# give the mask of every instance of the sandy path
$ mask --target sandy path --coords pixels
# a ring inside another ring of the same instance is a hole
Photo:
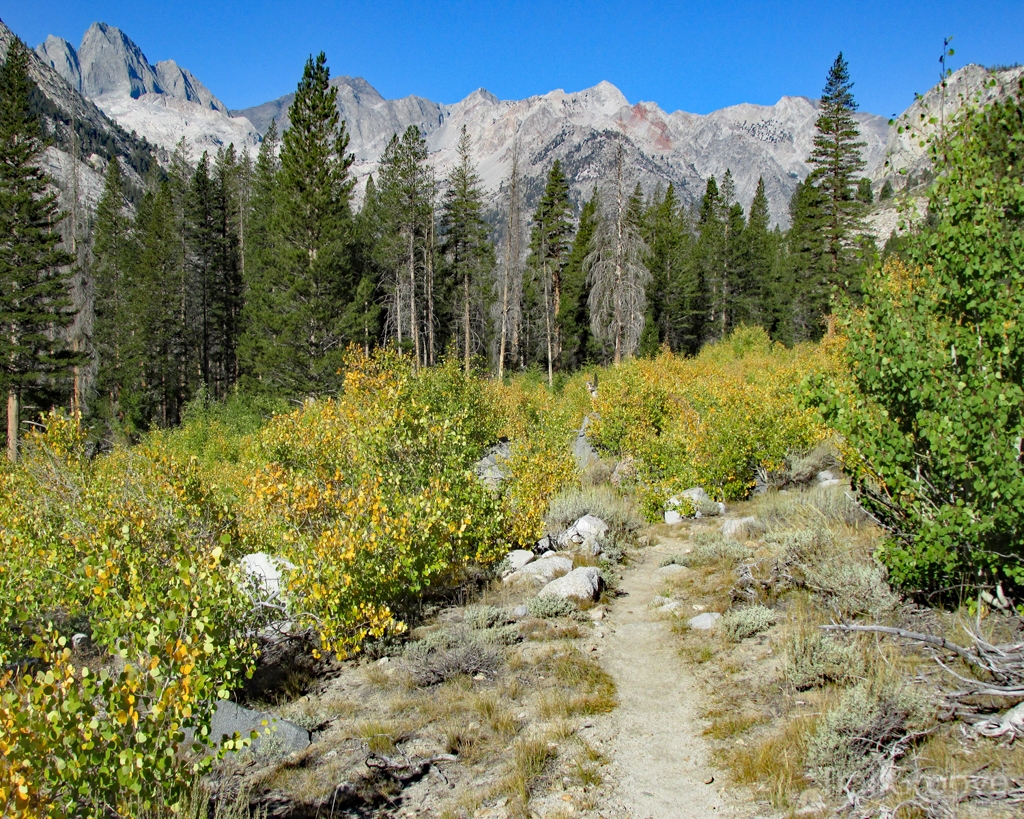
[[[751,816],[751,806],[741,804],[722,791],[721,773],[709,767],[710,749],[702,734],[704,726],[699,717],[701,695],[700,687],[678,652],[668,624],[648,606],[664,580],[657,572],[661,559],[680,550],[678,541],[670,548],[659,543],[640,550],[625,571],[621,588],[625,593],[610,607],[601,654],[601,664],[616,681],[620,704],[601,728],[608,740],[604,749],[611,760],[607,770],[612,790],[611,798],[598,809],[601,816],[610,819],[701,819],[712,816],[732,817]]]

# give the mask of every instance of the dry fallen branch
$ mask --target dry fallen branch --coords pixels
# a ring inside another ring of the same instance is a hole
[[[969,686],[964,690],[955,692],[950,696],[957,697],[986,695],[1024,698],[1024,643],[997,645],[988,642],[976,632],[965,628],[974,645],[969,648],[953,643],[942,637],[879,625],[857,625],[841,623],[821,626],[822,629],[849,632],[881,633],[916,641],[935,648],[954,653],[969,665],[991,676],[992,681],[983,681],[966,677],[952,670],[936,656],[936,661],[947,673]]]

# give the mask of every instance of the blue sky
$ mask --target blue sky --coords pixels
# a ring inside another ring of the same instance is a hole
[[[387,98],[415,94],[451,104],[481,86],[508,100],[559,89],[579,90],[605,79],[617,85],[630,101],[655,101],[665,109],[702,113],[740,102],[771,104],[785,94],[819,96],[831,61],[842,50],[849,64],[860,109],[887,116],[900,112],[938,80],[942,37],[954,35],[952,68],[972,62],[988,65],[1024,62],[1024,0],[901,2],[740,2],[612,2],[466,1],[402,2],[395,0],[276,3],[259,0],[214,0],[149,3],[138,0],[1,0],[0,18],[32,47],[53,33],[77,45],[89,24],[98,19],[125,30],[153,62],[171,57],[194,73],[231,108],[243,108],[293,91],[309,53],[325,50],[333,75],[363,76]]]

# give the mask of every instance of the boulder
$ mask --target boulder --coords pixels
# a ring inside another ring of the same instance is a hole
[[[531,579],[540,582],[548,583],[556,578],[572,571],[573,567],[572,560],[564,556],[550,553],[550,557],[546,555],[527,564],[521,569],[509,575],[502,580],[507,583],[515,583],[527,579]]]
[[[620,487],[623,481],[633,478],[636,474],[636,467],[634,458],[628,455],[617,463],[610,478],[611,484],[616,487]]]
[[[750,516],[742,518],[724,521],[722,525],[722,535],[726,538],[737,540],[744,540],[757,529],[757,517]]]
[[[482,458],[473,465],[473,470],[479,480],[492,490],[497,490],[502,482],[508,478],[510,474],[508,467],[508,462],[511,457],[511,446],[507,439],[503,439],[490,447]]]
[[[606,535],[609,530],[608,524],[598,517],[589,514],[582,517],[572,524],[558,539],[558,544],[563,548],[582,547],[582,551],[593,556],[598,556],[601,552],[600,540]]]
[[[601,581],[599,571],[594,567],[579,567],[565,575],[550,582],[539,592],[539,597],[555,597],[582,602],[592,601],[598,598],[600,591]]]
[[[686,566],[672,563],[658,568],[655,572],[658,577],[669,579],[678,577],[684,575],[690,571]]]
[[[537,554],[542,554],[548,552],[555,551],[557,547],[557,542],[549,535],[545,535],[536,542],[533,551]]]
[[[673,525],[681,523],[683,519],[682,515],[674,509],[665,510],[664,517],[665,524]]]
[[[578,471],[583,472],[588,469],[591,465],[600,461],[600,456],[588,440],[586,436],[586,431],[589,425],[590,419],[588,415],[584,420],[582,425],[572,445],[572,452]]]
[[[679,497],[689,499],[696,507],[703,503],[711,503],[711,498],[702,487],[693,487],[681,493]],[[674,499],[678,503],[678,499]]]
[[[526,550],[513,550],[505,557],[505,562],[508,566],[508,572],[514,572],[519,570],[534,560],[536,556],[532,551]]]
[[[831,470],[822,470],[817,473],[816,480],[819,486],[826,487],[840,485],[842,482]]]
[[[284,574],[295,569],[295,566],[288,561],[262,552],[244,555],[239,561],[239,565],[247,580],[247,585],[254,602],[274,602],[280,597],[286,585],[283,581]]]
[[[691,629],[698,630],[709,630],[715,628],[722,615],[717,612],[706,612],[689,619],[688,624]]]
[[[236,732],[243,738],[249,737],[252,731],[256,731],[261,735],[251,743],[250,749],[255,753],[262,744],[272,745],[284,755],[303,750],[311,744],[310,732],[301,726],[267,712],[255,711],[239,705],[233,702],[224,700],[218,702],[216,710],[211,721],[210,732],[211,739],[219,745],[225,738],[231,738]]]

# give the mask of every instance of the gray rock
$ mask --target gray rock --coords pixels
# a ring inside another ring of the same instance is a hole
[[[664,517],[664,521],[666,524],[673,525],[681,523],[683,519],[682,515],[677,511],[673,509],[665,510]]]
[[[557,597],[582,602],[595,600],[599,596],[601,582],[599,570],[594,567],[579,567],[565,575],[550,582],[539,592],[539,597]]]
[[[654,572],[659,576],[665,578],[674,578],[686,574],[689,570],[686,566],[675,564],[670,564],[659,568]]]
[[[529,615],[529,611],[527,605],[520,605],[515,607],[511,610],[511,614],[514,619],[519,620],[523,619]]]
[[[830,480],[823,481],[818,484],[821,487],[825,487],[838,486],[842,484],[842,481],[839,479],[832,479]]]
[[[555,551],[557,547],[557,542],[549,535],[545,535],[537,541],[534,548],[534,552],[537,554],[541,554],[553,551]]]
[[[482,458],[473,465],[473,470],[480,481],[493,490],[497,490],[500,486],[510,475],[508,467],[508,462],[511,457],[511,446],[507,440],[503,440],[490,447]]]
[[[830,481],[836,480],[836,475],[832,471],[828,470],[823,470],[818,472],[816,476],[816,480],[820,483],[824,483]]]
[[[586,431],[591,417],[587,416],[577,434],[572,446],[572,452],[577,468],[581,473],[593,464],[600,461],[600,456],[588,440],[586,436]]]
[[[285,585],[282,581],[284,574],[296,568],[289,561],[260,552],[248,554],[240,559],[239,566],[248,579],[248,589],[255,602],[271,602],[276,600],[280,597]]]
[[[511,572],[518,571],[534,560],[536,556],[532,551],[526,550],[513,550],[506,556],[505,561],[508,565]]]
[[[609,530],[608,524],[598,517],[588,514],[579,519],[558,538],[558,544],[563,548],[576,548],[583,553],[593,556],[599,556],[602,552],[601,541]]]
[[[722,533],[724,537],[736,540],[742,540],[752,534],[757,527],[757,518],[752,516],[724,521],[722,525]]]
[[[709,630],[715,628],[722,615],[716,612],[706,612],[689,619],[688,624],[691,629],[700,630]]]
[[[680,493],[680,497],[689,499],[694,505],[711,502],[711,498],[702,487],[693,487]]]
[[[671,598],[665,597],[666,596],[657,595],[650,602],[649,606],[653,608],[659,608],[666,605],[670,604],[674,602]]]
[[[572,560],[564,556],[551,553],[550,556],[545,555],[527,564],[521,569],[509,575],[503,580],[507,583],[515,583],[527,578],[533,579],[547,583],[562,575],[569,573],[573,568]]]
[[[219,745],[226,738],[231,738],[236,732],[243,738],[249,737],[252,731],[257,731],[259,735],[249,748],[256,753],[261,745],[272,745],[283,754],[289,754],[303,750],[311,744],[310,732],[299,725],[266,712],[250,710],[230,701],[219,701],[210,726],[211,739]]]

